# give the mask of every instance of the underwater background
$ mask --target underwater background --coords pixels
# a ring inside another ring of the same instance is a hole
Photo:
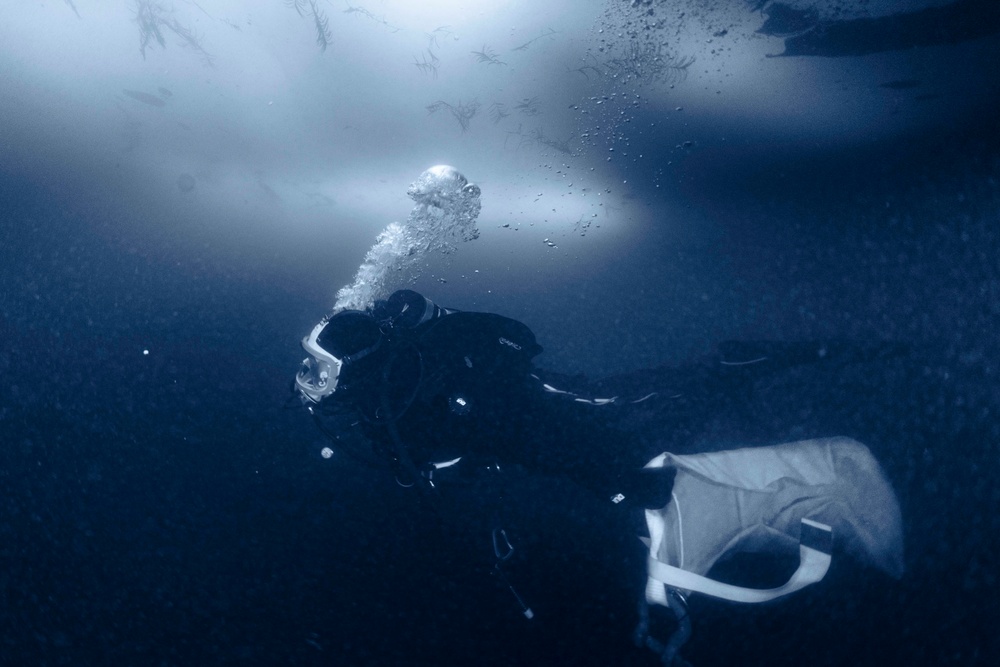
[[[696,364],[728,340],[836,341],[892,351],[860,360],[835,358],[760,378],[744,402],[721,401],[680,426],[664,414],[624,414],[619,418],[683,453],[844,434],[869,445],[898,494],[904,520],[907,571],[899,582],[836,554],[827,579],[780,602],[749,607],[693,596],[694,634],[683,655],[694,665],[993,665],[999,658],[1000,438],[997,333],[1000,327],[999,5],[979,0],[843,0],[831,2],[744,0],[381,0],[45,1],[0,7],[0,664],[579,665],[655,665],[656,656],[631,644],[646,560],[633,526],[571,483],[514,469],[505,482],[507,529],[517,550],[506,572],[536,614],[528,621],[492,569],[488,501],[472,487],[447,488],[436,504],[339,454],[321,456],[328,443],[303,411],[287,407],[304,337],[350,282],[381,231],[410,212],[407,186],[432,164],[451,164],[483,190],[478,238],[419,257],[396,281],[448,307],[501,313],[529,325],[546,351],[535,362],[546,371],[644,392],[657,389],[654,370]]]

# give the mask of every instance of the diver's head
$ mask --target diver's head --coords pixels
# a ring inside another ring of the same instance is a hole
[[[419,293],[408,289],[396,290],[385,300],[378,300],[371,309],[373,316],[383,329],[389,328],[396,329],[411,329],[437,318],[457,311],[453,309],[442,308],[426,297]]]
[[[309,355],[304,361],[295,378],[295,387],[305,402],[317,403],[334,393],[342,382],[342,377],[345,370],[379,349],[383,341],[383,335],[378,324],[370,314],[361,311],[350,310],[339,312],[320,321],[302,342],[303,347]]]
[[[460,172],[453,167],[446,165],[437,165],[426,170],[409,187],[407,193],[409,197],[419,204],[431,205],[440,208],[447,208],[451,203],[480,197],[481,191],[479,186],[469,182]]]

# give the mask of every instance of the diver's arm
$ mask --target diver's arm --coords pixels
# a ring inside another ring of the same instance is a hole
[[[535,390],[522,407],[520,417],[523,421],[522,442],[517,451],[521,463],[530,469],[547,474],[568,478],[604,500],[627,507],[658,509],[669,503],[674,473],[673,469],[645,470],[643,466],[649,457],[643,455],[643,448],[634,435],[606,425],[606,410],[614,408],[580,402],[571,397]]]

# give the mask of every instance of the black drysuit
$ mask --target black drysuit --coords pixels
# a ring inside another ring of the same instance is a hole
[[[518,321],[490,313],[455,312],[432,319],[412,329],[391,329],[377,354],[370,355],[356,368],[344,369],[343,386],[332,399],[339,404],[347,403],[363,416],[365,434],[380,452],[394,458],[409,458],[416,468],[461,457],[463,462],[519,464],[531,470],[565,476],[608,500],[621,494],[625,503],[662,508],[669,498],[669,482],[662,471],[644,474],[642,467],[649,457],[636,446],[634,436],[607,425],[604,408],[576,400],[572,395],[549,392],[532,365],[532,359],[542,351],[530,329]]]

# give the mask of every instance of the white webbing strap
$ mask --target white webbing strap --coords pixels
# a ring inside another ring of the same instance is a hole
[[[648,575],[650,579],[658,581],[670,587],[699,593],[736,602],[757,603],[768,601],[791,593],[821,580],[828,570],[831,560],[832,530],[830,526],[803,518],[801,522],[800,549],[800,565],[784,585],[771,589],[751,589],[723,583],[667,564],[651,556],[648,561]]]

